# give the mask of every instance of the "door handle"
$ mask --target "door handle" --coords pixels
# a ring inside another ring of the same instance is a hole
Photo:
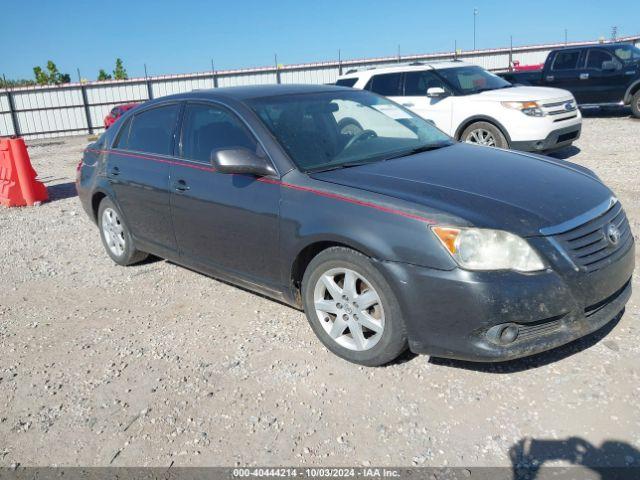
[[[109,174],[112,176],[117,176],[120,174],[120,170],[119,167],[115,166],[110,169]]]
[[[175,190],[179,192],[184,192],[189,190],[190,188],[186,183],[184,180],[179,180],[175,183],[174,188]]]
[[[546,75],[546,80],[549,81],[554,81],[555,77],[552,75],[548,75],[547,77]]]
[[[581,73],[579,77],[581,80],[585,80],[589,79],[589,73]]]
[[[415,106],[414,103],[402,103],[402,105],[407,107],[411,107]]]

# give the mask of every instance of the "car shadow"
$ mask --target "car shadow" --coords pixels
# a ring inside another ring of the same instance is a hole
[[[596,331],[581,338],[560,347],[526,357],[509,361],[490,363],[488,362],[484,363],[433,357],[429,358],[429,363],[436,365],[444,366],[486,373],[501,374],[507,374],[516,373],[541,367],[562,360],[594,346],[607,336],[617,325],[624,314],[624,310],[618,314],[608,323]]]
[[[581,149],[576,146],[572,145],[549,153],[547,155],[554,158],[564,160],[572,157],[580,153]]]
[[[562,440],[524,438],[515,443],[509,450],[509,456],[512,468],[512,480],[535,480],[538,476],[545,463],[561,461],[569,464],[575,467],[546,467],[562,478],[640,479],[640,451],[626,442],[614,440],[605,440],[599,447],[580,437],[572,437]],[[566,475],[559,471],[567,469],[576,470],[572,475]],[[543,478],[549,478],[554,475],[545,474]],[[590,475],[591,471],[598,476]],[[588,470],[582,474],[578,472]]]
[[[77,195],[76,187],[74,182],[69,182],[48,186],[47,187],[50,202],[61,200],[69,198],[76,197]]]
[[[632,112],[630,107],[595,107],[593,108],[581,108],[581,111],[583,118],[617,118],[630,117],[634,120],[636,118],[632,116]]]

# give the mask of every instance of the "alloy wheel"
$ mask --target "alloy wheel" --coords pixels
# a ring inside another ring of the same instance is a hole
[[[124,227],[118,214],[113,208],[106,208],[102,214],[102,221],[101,223],[103,236],[109,249],[115,256],[119,257],[123,255],[125,251],[126,243]]]
[[[496,141],[493,134],[487,130],[479,128],[471,131],[467,136],[468,137],[464,140],[468,143],[473,143],[481,145],[490,146],[496,146]]]
[[[316,283],[314,291],[314,306],[321,325],[330,337],[340,346],[357,351],[369,350],[375,346],[382,336],[385,324],[385,317],[382,303],[380,297],[369,281],[362,275],[353,270],[345,268],[333,268],[322,274]]]

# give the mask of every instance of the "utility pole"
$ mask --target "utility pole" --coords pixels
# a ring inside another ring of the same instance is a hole
[[[400,45],[398,45],[397,52],[397,62],[400,63],[401,61],[401,54]]]
[[[514,36],[510,35],[510,41],[509,60],[509,70],[512,70],[513,68],[513,37]]]
[[[476,48],[476,19],[479,13],[479,12],[478,8],[474,8],[473,15],[473,49],[475,52]]]
[[[565,47],[568,43],[568,31],[565,27],[564,31],[564,35],[565,39],[564,38]]]

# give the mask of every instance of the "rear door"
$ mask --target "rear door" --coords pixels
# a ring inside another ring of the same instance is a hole
[[[264,182],[252,175],[226,174],[215,173],[210,161],[212,151],[230,148],[247,148],[259,154],[265,153],[252,133],[234,113],[221,105],[210,103],[189,102],[185,106],[181,124],[180,145],[180,161],[172,165],[171,181],[172,195],[172,215],[179,252],[185,262],[203,269],[215,271],[222,270],[233,276],[276,289],[275,285],[280,283],[279,252],[279,215],[280,185]]]
[[[453,93],[448,85],[435,73],[429,70],[422,71],[413,71],[405,72],[404,77],[403,93],[401,98],[400,103],[410,109],[423,118],[431,121],[440,129],[450,135],[452,134],[451,129],[452,113],[454,100]],[[427,90],[434,87],[439,87],[444,89],[449,95],[441,98],[433,98],[427,97]]]
[[[567,49],[556,52],[549,69],[544,72],[544,81],[546,86],[565,89],[570,91],[575,97],[578,103],[585,103],[584,98],[584,90],[586,86],[580,78],[580,71],[577,69],[583,65],[584,60],[580,49]]]
[[[170,204],[169,183],[170,165],[173,159],[174,140],[179,109],[179,103],[169,103],[156,106],[142,111],[127,120],[120,131],[109,154],[106,169],[106,174],[116,196],[115,200],[121,209],[135,239],[154,253],[169,256],[177,249],[170,217]]]
[[[587,52],[585,69],[581,74],[582,79],[589,87],[585,92],[586,103],[613,103],[620,102],[623,98],[626,90],[625,77],[622,63],[609,52],[601,48],[590,48]],[[613,64],[614,68],[605,69],[603,66],[608,66]]]

